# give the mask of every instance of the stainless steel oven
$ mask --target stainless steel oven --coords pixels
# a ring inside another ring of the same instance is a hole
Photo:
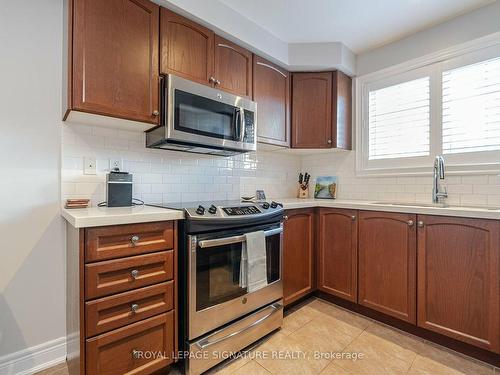
[[[194,339],[265,305],[282,298],[282,250],[283,228],[280,222],[269,225],[252,227],[236,230],[205,234],[188,236],[189,252],[188,318],[189,324],[189,340]],[[263,230],[265,235],[266,248],[267,278],[268,285],[256,291],[248,292],[246,288],[241,287],[239,282],[242,248],[245,238],[245,233]]]
[[[161,81],[161,126],[147,132],[146,139],[147,147],[179,150],[191,152],[224,155],[229,155],[256,150],[256,103],[246,98],[227,93],[212,87],[193,82],[173,75],[164,75]]]

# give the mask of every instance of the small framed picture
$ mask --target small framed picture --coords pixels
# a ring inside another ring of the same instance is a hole
[[[314,192],[314,197],[318,199],[335,199],[337,191],[337,176],[318,176],[316,179],[315,191]]]
[[[256,190],[256,198],[259,202],[260,201],[266,200],[266,196],[264,190]]]

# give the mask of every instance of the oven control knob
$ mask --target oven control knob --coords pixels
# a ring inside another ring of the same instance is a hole
[[[272,208],[274,209],[277,208],[278,204],[277,202],[273,201],[272,200],[271,207]]]
[[[269,209],[270,206],[269,203],[265,202],[262,204],[262,207],[265,209]]]
[[[211,205],[209,209],[208,210],[209,213],[212,214],[216,214],[217,210],[217,207],[215,205]]]
[[[282,208],[283,208],[283,204],[279,202],[277,202],[277,205]]]
[[[199,215],[204,215],[205,211],[205,208],[202,206],[200,204],[196,210],[196,213]]]

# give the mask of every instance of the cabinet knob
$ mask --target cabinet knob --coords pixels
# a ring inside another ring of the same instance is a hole
[[[134,280],[138,277],[139,273],[140,272],[136,269],[132,270],[130,274],[131,274],[131,276]]]
[[[424,228],[424,222],[422,221],[418,221],[418,227],[422,228],[423,226]]]
[[[131,305],[131,312],[135,314],[138,310],[139,309],[139,305],[135,303]]]
[[[135,246],[140,239],[140,237],[136,235],[133,235],[130,240],[133,246]]]
[[[407,223],[409,227],[410,225],[410,227],[414,225],[414,221],[412,220],[408,220]]]
[[[153,116],[158,116],[159,115],[159,111],[157,110],[155,110],[152,112]]]
[[[284,221],[287,221],[288,220],[288,216],[286,215],[284,215],[283,218]]]
[[[141,358],[141,356],[142,352],[135,349],[133,349],[131,353],[133,358],[133,359],[137,359]]]
[[[329,144],[332,144],[332,140],[328,139],[330,140],[327,140],[328,145]]]
[[[216,79],[214,77],[210,77],[209,80],[210,83],[216,83]]]
[[[352,215],[351,218],[352,221],[356,221],[356,216],[354,215]]]
[[[215,81],[215,85],[220,85],[221,83],[221,81],[217,79]]]

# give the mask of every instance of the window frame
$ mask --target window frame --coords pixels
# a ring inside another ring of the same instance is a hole
[[[356,144],[356,174],[360,176],[366,175],[370,176],[409,175],[427,175],[432,173],[433,161],[436,155],[442,155],[442,72],[487,60],[500,56],[500,32],[495,34],[458,46],[370,74],[355,79],[356,106],[355,118]],[[430,155],[425,156],[369,160],[368,97],[370,91],[425,77],[430,76]],[[486,151],[452,154],[445,155],[447,171],[455,174],[472,173],[500,173],[500,150],[496,151]]]

